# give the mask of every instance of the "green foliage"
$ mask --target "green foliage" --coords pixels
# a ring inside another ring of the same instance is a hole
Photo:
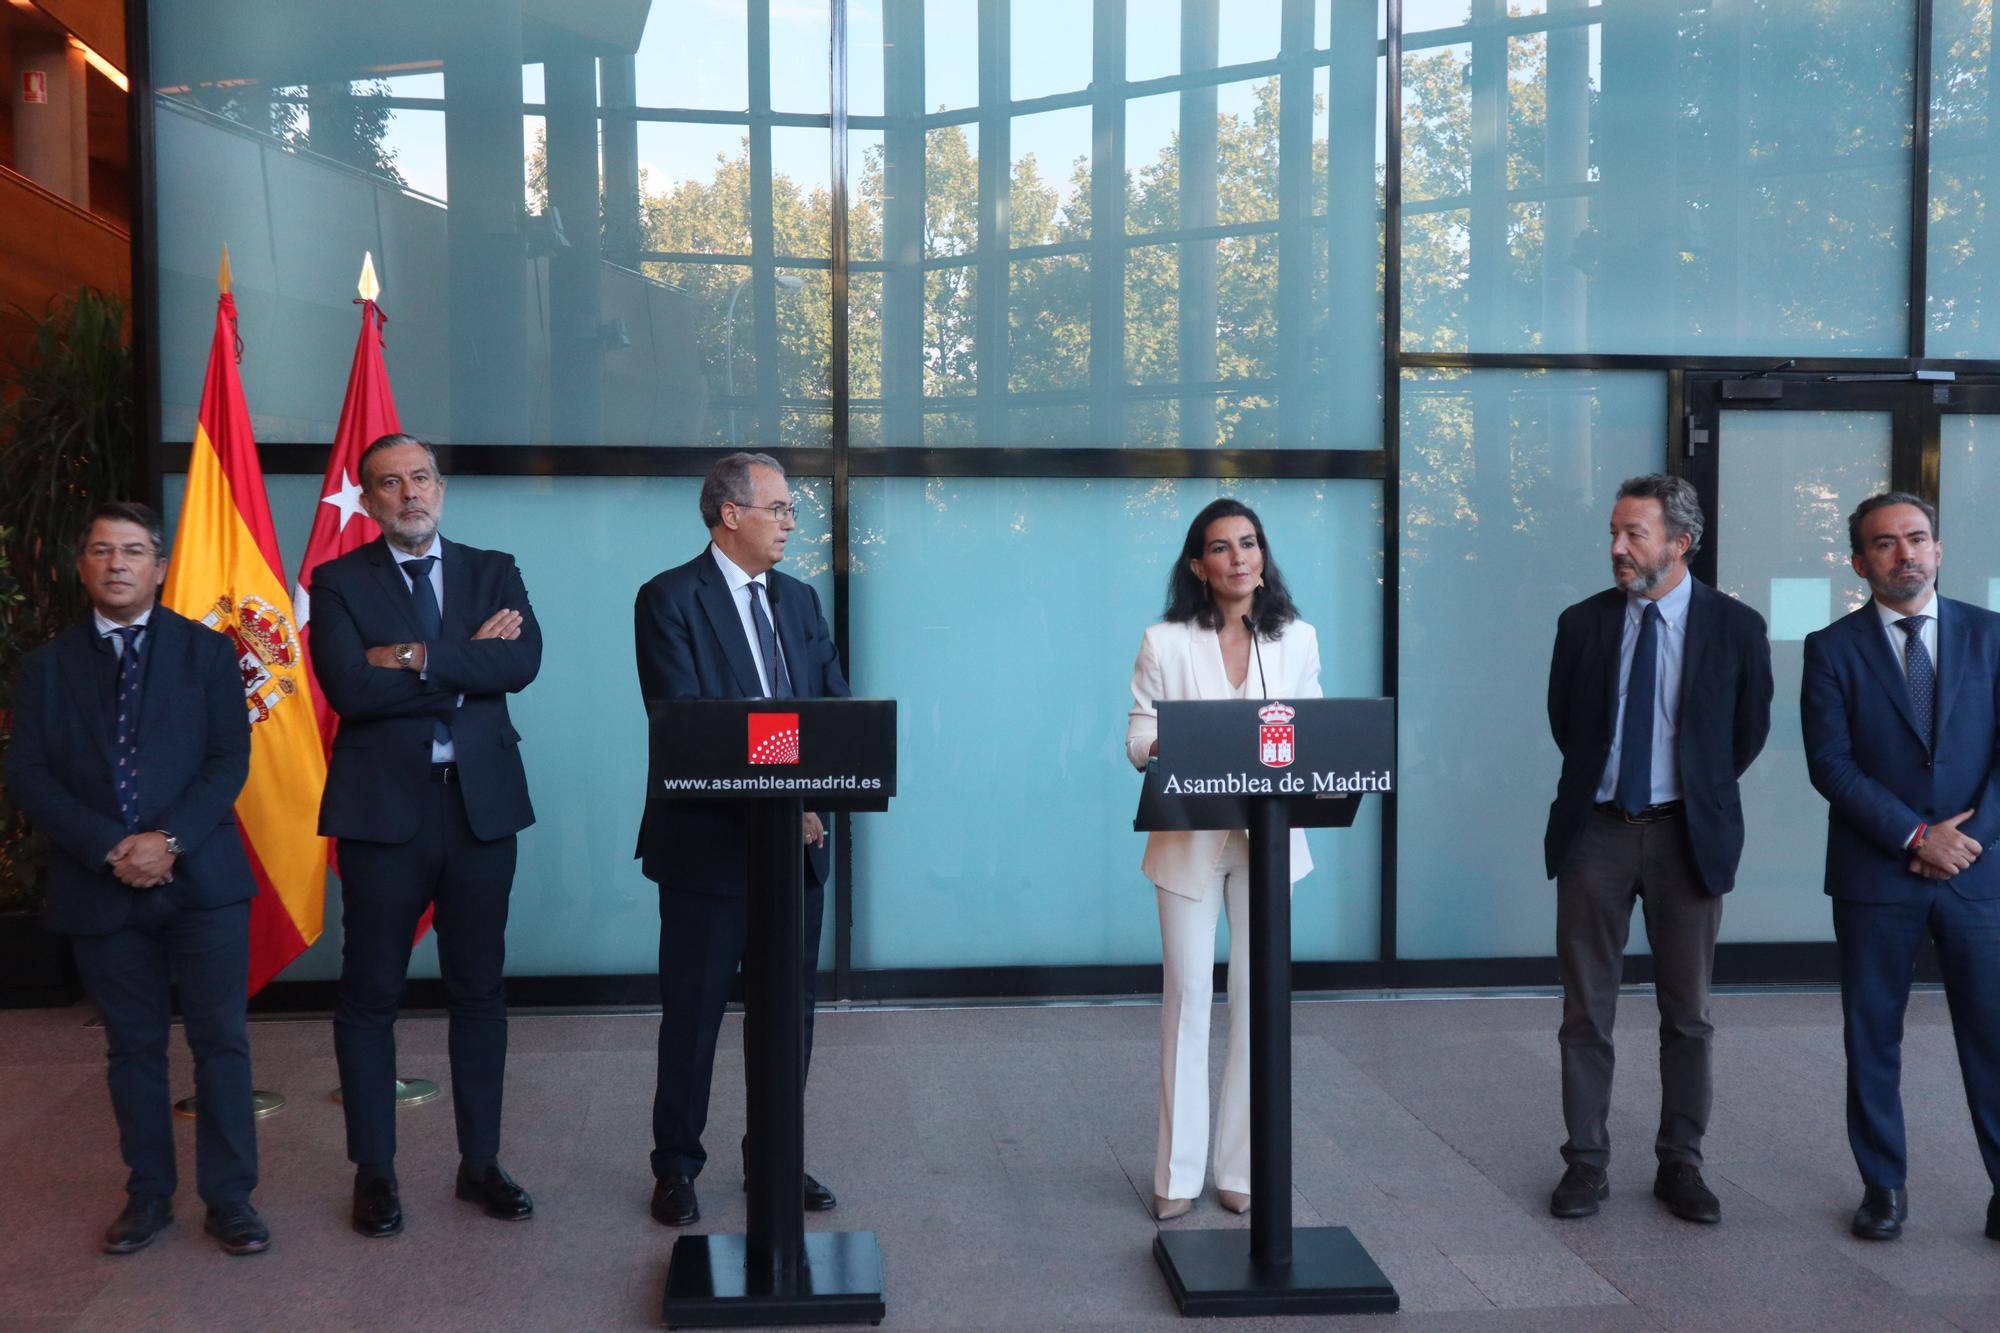
[[[98,503],[139,494],[133,395],[133,362],[125,331],[127,315],[124,300],[84,287],[72,297],[53,299],[38,322],[34,342],[0,389],[0,565],[0,755],[11,736],[13,689],[21,658],[83,614],[88,605],[74,572],[74,545],[85,516]],[[0,790],[0,908],[34,905],[41,852],[11,801]]]

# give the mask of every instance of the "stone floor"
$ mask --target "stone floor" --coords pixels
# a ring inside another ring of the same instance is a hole
[[[1717,997],[1717,1092],[1707,1171],[1725,1215],[1712,1229],[1676,1222],[1649,1195],[1656,1095],[1650,995],[1629,993],[1618,1033],[1628,1055],[1614,1107],[1613,1194],[1598,1218],[1560,1223],[1545,1214],[1546,1195],[1561,1170],[1554,997],[1302,1001],[1295,1009],[1295,1220],[1351,1226],[1399,1289],[1401,1315],[1284,1323],[1439,1329],[2000,1329],[2000,1246],[1980,1235],[1989,1190],[1970,1130],[1941,995],[1914,999],[1905,1054],[1914,1215],[1901,1242],[1869,1246],[1845,1233],[1859,1189],[1844,1139],[1838,999],[1828,993],[1764,992]],[[538,1215],[527,1225],[493,1223],[451,1197],[452,1119],[445,1101],[401,1113],[404,1235],[370,1243],[346,1229],[348,1180],[328,1023],[260,1020],[252,1029],[258,1085],[285,1091],[292,1104],[260,1127],[264,1184],[255,1199],[275,1231],[269,1254],[230,1260],[201,1235],[187,1131],[178,1222],[147,1252],[115,1259],[96,1252],[96,1236],[122,1203],[98,1032],[81,1009],[0,1014],[0,1330],[641,1329],[655,1325],[671,1234],[649,1220],[648,1130],[655,1019],[642,1015],[519,1015],[513,1024],[504,1161],[535,1194]],[[823,1011],[809,1099],[807,1164],[840,1194],[840,1209],[809,1226],[876,1231],[885,1257],[889,1327],[1166,1327],[1179,1323],[1149,1252],[1158,1008],[1120,1005]],[[742,1130],[740,1016],[726,1021],[711,1132],[718,1167],[702,1179],[703,1228],[740,1231],[744,1212],[729,1149]],[[403,1022],[402,1069],[443,1079],[445,1024],[428,1016]],[[1208,1196],[1174,1228],[1242,1226]]]

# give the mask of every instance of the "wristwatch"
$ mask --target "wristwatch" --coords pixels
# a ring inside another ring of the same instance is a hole
[[[163,835],[166,840],[166,849],[171,855],[178,856],[184,854],[184,846],[175,835],[165,830],[155,830]]]
[[[407,670],[413,668],[416,644],[412,643],[404,643],[396,646],[395,655],[400,668]]]

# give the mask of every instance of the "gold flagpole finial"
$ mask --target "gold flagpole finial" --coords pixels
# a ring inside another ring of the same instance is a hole
[[[372,260],[372,252],[364,251],[364,259],[358,284],[358,291],[362,300],[375,301],[380,293],[381,289]]]
[[[224,295],[229,295],[232,291],[232,273],[227,246],[225,243],[221,250],[221,256],[217,276],[219,292]]]

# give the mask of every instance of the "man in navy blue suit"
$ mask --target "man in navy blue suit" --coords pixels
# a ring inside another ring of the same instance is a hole
[[[339,839],[343,932],[342,972],[333,1025],[350,1159],[356,1166],[351,1224],[364,1237],[398,1234],[404,1222],[394,1162],[395,1023],[415,931],[425,909],[432,908],[447,1004],[451,1077],[458,1147],[457,1196],[501,1220],[527,1220],[533,1200],[497,1162],[508,1032],[504,980],[505,935],[519,831],[535,821],[507,698],[538,675],[542,638],[514,557],[445,540],[439,533],[446,484],[430,446],[408,435],[390,434],[373,441],[358,461],[363,504],[383,537],[313,571],[311,657],[318,682],[340,719],[321,808],[319,832]]]
[[[1903,1022],[1918,950],[1927,935],[1936,944],[1976,1138],[1995,1194],[1988,1208],[1984,1235],[2000,1241],[2000,859],[1982,854],[2000,837],[2000,615],[1934,592],[1941,555],[1935,508],[1915,495],[1890,493],[1863,500],[1848,520],[1852,567],[1872,588],[1870,603],[1806,639],[1801,702],[1804,741],[1812,783],[1830,803],[1824,889],[1831,897],[1840,964],[1847,1061],[1847,1116],[1850,1142],[1865,1189],[1851,1229],[1864,1240],[1898,1237],[1908,1212],[1906,1143],[1900,1091]]]
[[[17,684],[13,733],[6,764],[9,790],[49,844],[47,919],[51,929],[72,935],[79,968],[106,1030],[109,1088],[128,1174],[126,1206],[103,1238],[106,1253],[127,1254],[147,1246],[170,1221],[177,1178],[168,1079],[171,986],[177,986],[195,1070],[197,1189],[207,1208],[205,1228],[232,1255],[268,1249],[269,1232],[249,1202],[258,1174],[246,1010],[249,905],[257,890],[232,813],[251,759],[248,713],[232,641],[155,603],[167,567],[160,519],[143,504],[109,503],[95,509],[78,548],[77,572],[93,606],[92,616],[25,658]]]
[[[797,521],[783,468],[769,455],[738,452],[718,461],[705,479],[698,504],[711,541],[691,562],[655,576],[639,590],[634,608],[637,661],[643,699],[801,697],[844,697],[850,693],[813,588],[775,570]],[[700,1138],[706,1122],[717,1037],[732,978],[744,958],[746,935],[746,809],[737,803],[647,800],[636,850],[644,874],[659,886],[661,927],[659,966],[662,1007],[655,1103],[652,1215],[665,1225],[684,1226],[700,1217],[694,1182],[707,1158]],[[807,849],[804,902],[803,980],[805,1053],[810,1062],[813,999],[828,862],[826,816],[807,811],[801,833]],[[833,1193],[807,1173],[802,1183],[804,1209],[823,1212],[836,1206]],[[659,785],[649,773],[648,793]]]
[[[1642,902],[1656,980],[1661,1098],[1654,1194],[1678,1217],[1695,1223],[1717,1223],[1721,1206],[1699,1170],[1712,1099],[1710,983],[1724,895],[1731,891],[1746,835],[1737,783],[1766,742],[1773,685],[1764,620],[1752,609],[1696,580],[1686,568],[1702,537],[1704,520],[1695,488],[1683,479],[1653,473],[1624,481],[1612,510],[1610,552],[1614,586],[1566,609],[1559,620],[1548,686],[1548,719],[1564,763],[1545,834],[1545,868],[1557,882],[1557,953],[1565,991],[1560,1034],[1566,1170],[1549,1199],[1554,1217],[1592,1216],[1608,1193],[1609,1115],[1614,1061],[1612,1034],[1634,900]]]

